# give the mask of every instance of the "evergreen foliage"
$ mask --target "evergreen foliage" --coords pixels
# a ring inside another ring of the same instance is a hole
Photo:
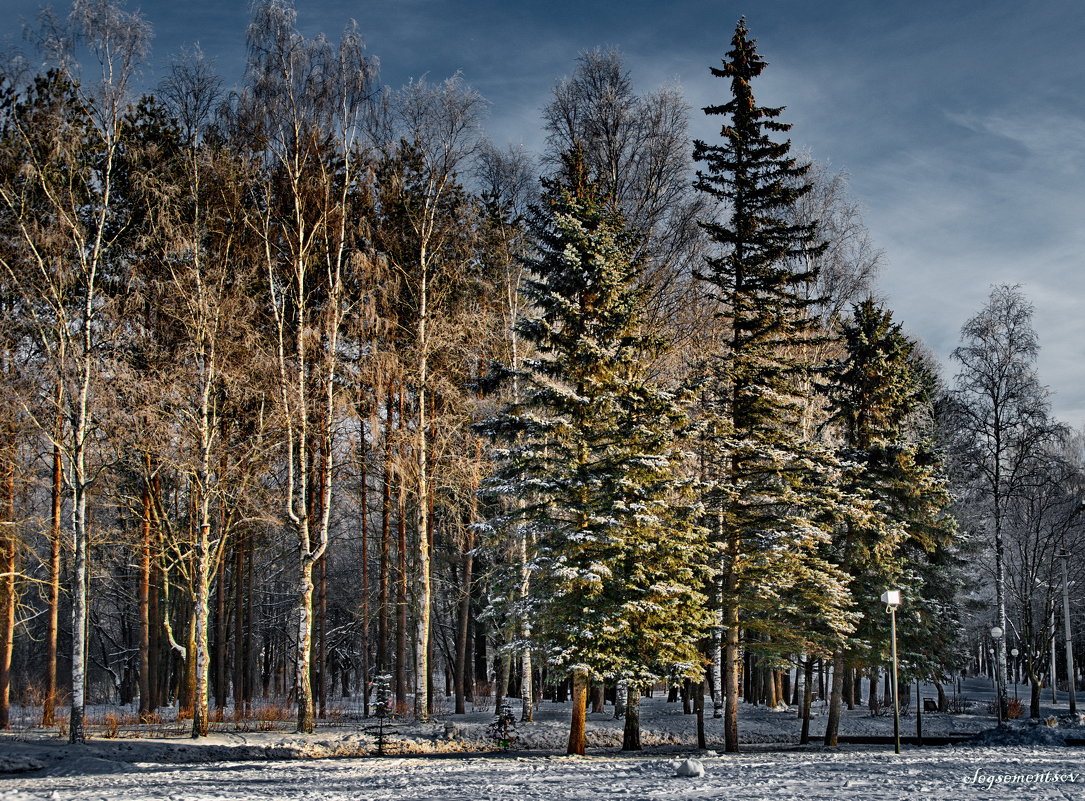
[[[706,362],[702,398],[706,471],[712,486],[706,496],[723,554],[722,615],[727,637],[725,660],[730,676],[725,732],[727,750],[737,750],[737,668],[740,629],[758,634],[758,646],[793,651],[836,637],[850,629],[849,596],[843,576],[821,553],[846,500],[839,492],[840,470],[829,449],[815,444],[803,426],[804,379],[809,375],[807,352],[817,337],[808,289],[817,272],[805,267],[825,246],[814,239],[814,224],[794,224],[793,205],[811,188],[801,180],[808,170],[790,155],[790,141],[776,142],[772,137],[791,128],[778,120],[782,109],[757,106],[750,83],[766,66],[741,19],[721,69],[712,69],[712,75],[729,80],[731,99],[704,112],[725,117],[720,145],[695,142],[694,159],[704,164],[695,184],[729,211],[727,219],[701,222],[704,231],[719,247],[700,274],[731,324],[730,345]]]
[[[879,597],[886,588],[900,588],[904,602],[899,611],[901,649],[916,676],[940,678],[955,659],[946,646],[949,638],[957,633],[953,615],[945,610],[956,588],[952,547],[955,527],[948,511],[951,502],[944,469],[931,440],[929,407],[933,386],[915,352],[915,344],[904,335],[891,313],[868,299],[854,306],[852,316],[839,324],[843,355],[830,374],[831,415],[840,428],[840,459],[849,466],[846,473],[847,492],[867,506],[867,514],[847,517],[837,531],[831,550],[834,562],[849,575],[850,588],[861,617],[856,631],[836,654],[839,668],[883,662],[889,647]],[[834,745],[841,700],[839,687],[834,688],[825,742]]]
[[[488,485],[489,493],[521,500],[508,515],[530,525],[536,548],[530,567],[533,575],[530,611],[534,627],[550,664],[564,671],[582,666],[597,678],[625,677],[642,685],[682,664],[687,676],[701,673],[696,646],[707,623],[702,587],[707,559],[704,530],[695,524],[697,509],[691,485],[683,476],[683,454],[676,439],[686,422],[677,396],[654,385],[647,368],[660,343],[641,329],[638,316],[642,291],[636,287],[638,264],[632,257],[635,243],[586,172],[580,151],[567,155],[561,177],[543,182],[547,194],[532,223],[539,250],[527,263],[532,275],[524,288],[538,315],[518,322],[517,331],[537,352],[524,362],[522,397],[481,427],[508,445],[498,453],[500,468]],[[495,528],[513,522],[495,519]]]

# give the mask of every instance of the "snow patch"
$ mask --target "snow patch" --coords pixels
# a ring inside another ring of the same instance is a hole
[[[676,770],[676,777],[686,777],[690,778],[703,777],[706,773],[702,762],[695,759],[686,759],[679,764]]]

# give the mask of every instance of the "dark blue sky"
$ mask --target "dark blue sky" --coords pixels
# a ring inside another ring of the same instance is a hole
[[[853,196],[862,204],[872,236],[887,257],[879,286],[906,327],[945,359],[957,342],[960,325],[982,305],[992,283],[1020,283],[1034,303],[1041,342],[1041,378],[1053,388],[1056,414],[1076,427],[1085,422],[1085,317],[1077,309],[1085,289],[1085,9],[1078,0],[1036,0],[1027,4],[1005,0],[839,0],[691,0],[606,2],[461,0],[298,0],[300,28],[335,38],[349,19],[356,19],[372,54],[381,60],[383,81],[395,87],[423,74],[438,80],[458,71],[491,102],[488,135],[535,149],[541,143],[539,112],[556,80],[572,71],[578,52],[598,46],[616,46],[623,52],[638,88],[649,91],[664,83],[680,85],[694,108],[721,101],[726,85],[707,74],[726,51],[736,20],[743,13],[769,66],[755,91],[763,103],[785,105],[795,145],[850,175]],[[183,44],[199,43],[231,83],[240,78],[248,4],[234,0],[147,0],[127,6],[141,9],[157,32],[147,84]],[[19,18],[32,20],[37,0],[4,0],[10,31],[17,32]],[[693,135],[712,140],[717,124],[694,112]]]

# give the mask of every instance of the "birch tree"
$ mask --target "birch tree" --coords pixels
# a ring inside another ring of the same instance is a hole
[[[448,211],[456,205],[454,196],[461,191],[458,175],[479,145],[479,123],[485,105],[480,95],[455,77],[437,84],[417,80],[398,92],[393,103],[394,129],[400,138],[387,155],[383,190],[408,202],[396,202],[400,225],[413,236],[411,246],[400,250],[400,258],[389,259],[404,285],[408,300],[412,358],[410,374],[415,404],[414,434],[416,542],[414,551],[416,615],[414,638],[415,676],[414,712],[418,719],[427,720],[430,714],[429,685],[431,668],[429,658],[433,608],[433,587],[430,521],[428,515],[432,500],[431,476],[430,363],[433,347],[434,282],[445,265],[442,256],[449,241],[460,233]]]
[[[310,674],[313,618],[313,569],[327,548],[331,515],[335,426],[341,354],[338,341],[348,308],[346,274],[361,254],[357,249],[349,202],[364,177],[361,132],[373,93],[375,66],[365,55],[357,29],[348,26],[337,47],[322,37],[308,40],[295,30],[296,12],[287,0],[269,0],[256,6],[248,34],[250,86],[240,112],[263,143],[258,174],[259,207],[252,223],[261,240],[276,359],[286,467],[284,511],[297,537],[297,648],[295,675],[299,731],[313,731],[314,708]]]
[[[46,15],[40,42],[57,67],[47,76],[36,79],[10,119],[9,140],[18,149],[22,169],[3,183],[0,200],[15,221],[18,256],[8,256],[7,270],[15,270],[14,259],[26,261],[35,278],[24,286],[38,298],[38,338],[58,387],[64,415],[69,421],[67,438],[57,444],[64,455],[67,483],[72,495],[71,539],[73,544],[72,595],[72,701],[69,738],[74,744],[85,740],[87,596],[88,492],[98,476],[90,461],[104,344],[109,332],[102,313],[107,300],[102,285],[126,228],[126,220],[117,213],[114,185],[119,155],[125,136],[124,119],[134,74],[148,47],[150,28],[140,16],[106,0],[75,0],[66,19]],[[87,48],[99,70],[95,77],[78,82],[74,75],[74,48]],[[39,421],[39,427],[52,438],[56,430],[51,422]],[[42,209],[48,209],[48,230],[39,225]]]
[[[1002,285],[994,287],[984,307],[962,327],[962,343],[952,355],[960,365],[954,394],[961,417],[959,421],[961,435],[970,441],[971,467],[976,472],[987,507],[994,561],[995,623],[1007,633],[1006,565],[1004,523],[1008,501],[1019,492],[1033,458],[1052,436],[1053,427],[1048,417],[1048,392],[1039,382],[1035,368],[1039,345],[1032,323],[1033,308],[1018,286]],[[996,668],[999,675],[999,702],[1005,711],[1007,679],[1006,636],[997,639]]]

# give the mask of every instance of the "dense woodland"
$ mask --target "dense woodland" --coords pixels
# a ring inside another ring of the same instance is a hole
[[[1083,563],[1081,438],[1050,417],[1028,300],[1018,287],[999,285],[964,328],[949,377],[877,295],[881,259],[842,176],[791,150],[785,110],[757,105],[753,84],[765,65],[743,20],[717,68],[719,139],[693,143],[685,130],[692,110],[674,87],[639,94],[617,51],[584,52],[542,110],[545,153],[497,146],[483,137],[486,101],[457,77],[387,88],[353,24],[336,40],[300,36],[288,0],[261,0],[253,6],[245,81],[230,92],[198,50],[177,56],[151,93],[136,92],[150,24],[109,0],[76,0],[66,15],[42,15],[33,56],[6,54],[0,84],[0,727],[19,705],[81,742],[89,704],[133,704],[148,722],[170,705],[192,716],[194,737],[222,716],[244,718],[258,699],[284,699],[305,732],[349,695],[369,715],[374,684],[387,685],[401,715],[460,714],[477,697],[574,700],[569,751],[583,753],[583,708],[615,697],[626,709],[626,748],[638,748],[637,699],[665,681],[688,705],[724,718],[725,748],[737,751],[741,702],[809,706],[816,693],[829,699],[828,743],[834,744],[842,705],[880,705],[888,645],[883,589],[902,590],[898,621],[903,676],[952,685],[960,671],[1017,672],[1032,683],[1032,714],[1053,671],[1066,683],[1061,589],[1068,568],[1072,603],[1080,611]]]

